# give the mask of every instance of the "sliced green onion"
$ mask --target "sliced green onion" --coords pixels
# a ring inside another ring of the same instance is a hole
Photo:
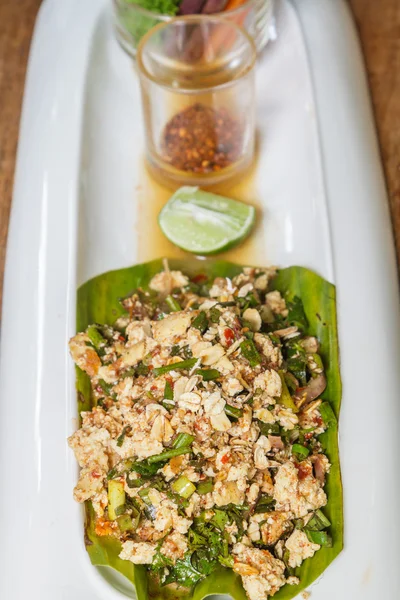
[[[258,419],[257,423],[260,429],[260,433],[265,436],[272,435],[281,435],[281,429],[278,423],[265,423],[259,420]]]
[[[171,311],[172,312],[177,312],[182,310],[181,307],[177,301],[170,295],[168,295],[165,299],[166,304],[167,304]]]
[[[204,382],[205,381],[211,381],[217,379],[221,377],[221,373],[218,370],[214,369],[197,369],[195,374],[202,376]]]
[[[240,345],[241,350],[242,354],[248,361],[251,367],[254,367],[261,363],[261,357],[257,350],[255,345],[253,341],[249,339],[245,339]]]
[[[292,453],[296,456],[301,460],[308,457],[310,453],[310,450],[304,446],[300,444],[297,443],[292,445]]]
[[[294,413],[298,413],[298,409],[293,400],[291,396],[285,380],[284,373],[281,371],[279,371],[279,375],[281,380],[282,388],[281,397],[280,395],[279,403],[287,408],[290,408]]]
[[[123,459],[116,464],[108,473],[107,476],[107,480],[110,480],[127,472],[131,470],[134,464],[134,460],[133,458],[129,458],[127,459]]]
[[[320,531],[330,526],[331,524],[328,518],[324,515],[322,511],[318,509],[310,520],[305,527],[306,530],[311,531]]]
[[[126,482],[129,488],[136,488],[141,487],[145,482],[146,484],[146,479],[137,476],[137,473],[128,473],[126,476]]]
[[[321,417],[326,425],[329,427],[329,426],[337,423],[337,420],[332,408],[329,402],[325,401],[319,406],[319,410]]]
[[[124,514],[126,511],[126,504],[121,504],[115,508],[115,514],[117,517]]]
[[[140,362],[136,367],[135,371],[137,376],[144,376],[148,375],[149,371],[150,371],[149,366],[144,363],[145,362]]]
[[[332,547],[332,540],[331,536],[324,531],[310,531],[306,530],[306,534],[310,542],[317,544],[324,547]]]
[[[188,499],[196,490],[195,486],[187,477],[183,475],[171,484],[171,489],[178,494],[183,498]]]
[[[169,411],[175,406],[175,402],[172,400],[164,399],[161,404],[165,409]]]
[[[205,311],[201,311],[196,317],[193,321],[191,325],[192,327],[197,329],[202,333],[203,333],[207,330],[208,326],[208,320]]]
[[[152,465],[157,463],[166,461],[174,457],[181,455],[188,454],[192,453],[192,447],[183,447],[181,448],[177,448],[168,450],[160,454],[151,456],[146,459],[148,464]]]
[[[254,512],[257,513],[261,513],[268,512],[273,510],[275,505],[275,501],[273,497],[263,493],[257,502]]]
[[[185,369],[189,370],[197,363],[198,359],[196,358],[193,358],[167,365],[153,369],[153,372],[156,377],[160,375],[164,374],[173,370],[181,370]]]
[[[106,345],[108,341],[104,338],[95,325],[92,325],[88,327],[86,332],[91,342],[96,349],[98,349]]]
[[[329,520],[320,509],[317,509],[315,513],[316,516],[324,527],[325,528],[329,527],[331,524],[331,522]]]
[[[243,416],[243,410],[239,408],[234,407],[228,404],[226,404],[224,409],[227,416],[229,416],[233,418],[238,419]]]
[[[122,533],[125,532],[135,530],[139,524],[140,514],[136,509],[132,509],[132,516],[126,514],[122,515],[117,518],[117,523],[119,528]]]
[[[132,428],[130,427],[132,426],[125,426],[122,431],[120,435],[117,439],[117,446],[120,447],[124,444],[123,443],[126,433],[130,432]]]
[[[204,495],[213,491],[213,487],[214,487],[211,479],[208,480],[204,481],[203,481],[197,484],[197,486],[196,490],[199,495]]]
[[[125,498],[124,483],[116,480],[110,480],[108,484],[108,515],[111,520],[115,520],[117,517],[120,510],[123,510],[119,507],[125,507]]]
[[[147,487],[140,490],[139,490],[138,494],[140,497],[145,503],[146,504],[150,506],[152,505],[152,503],[149,497],[150,487]]]
[[[111,391],[113,386],[114,385],[106,383],[103,379],[98,380],[98,384],[104,393],[115,401],[117,397],[115,393]]]
[[[219,323],[219,320],[222,314],[217,308],[213,307],[212,307],[209,312],[209,316],[212,323]]]
[[[183,432],[182,432],[177,435],[172,445],[172,447],[176,449],[190,446],[194,440],[194,436]]]
[[[166,381],[164,391],[164,399],[169,400],[173,400],[174,396],[173,391],[173,389],[170,382],[168,381]]]

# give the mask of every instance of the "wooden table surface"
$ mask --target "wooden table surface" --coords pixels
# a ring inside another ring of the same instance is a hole
[[[397,256],[400,265],[400,0],[349,0],[353,11],[360,36],[369,79],[387,184],[397,248]],[[26,65],[34,22],[41,0],[0,0],[0,307],[1,302],[3,271],[11,200],[21,104],[23,93]]]

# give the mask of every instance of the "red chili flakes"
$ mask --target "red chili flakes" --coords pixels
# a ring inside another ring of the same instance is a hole
[[[184,171],[198,173],[208,173],[215,172],[227,167],[239,159],[241,155],[243,142],[243,130],[239,121],[233,119],[226,109],[216,109],[197,103],[174,115],[164,129],[162,140],[162,152],[164,160],[177,169]]]
[[[295,465],[298,471],[298,474],[299,480],[303,480],[308,477],[312,474],[312,468],[310,465],[303,463],[295,463]]]
[[[224,464],[228,463],[230,459],[230,453],[228,453],[223,456],[222,455],[221,462]]]
[[[235,337],[234,333],[230,328],[226,328],[223,333],[225,341],[228,347],[231,346],[235,339]]]

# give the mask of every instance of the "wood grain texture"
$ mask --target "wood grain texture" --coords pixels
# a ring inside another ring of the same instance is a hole
[[[349,0],[354,13],[362,44],[370,85],[392,213],[397,246],[397,254],[400,264],[400,0]],[[28,54],[34,23],[41,0],[0,0],[0,307],[1,305],[3,272],[9,215],[10,209],[20,113]]]
[[[4,262],[9,218],[12,194],[13,181],[20,115],[27,61],[34,23],[41,0],[0,0],[0,306],[1,308]]]
[[[351,5],[360,37],[369,81],[381,151],[382,161],[386,176],[386,180],[396,244],[398,264],[400,267],[400,0],[350,0]]]

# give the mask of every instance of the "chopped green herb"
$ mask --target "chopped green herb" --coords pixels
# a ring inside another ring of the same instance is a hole
[[[135,370],[137,376],[147,376],[150,370],[148,365],[144,364],[144,362],[139,362]]]
[[[164,399],[169,400],[173,400],[174,395],[173,394],[173,389],[170,382],[167,380],[165,384],[164,391]]]
[[[98,380],[98,384],[104,393],[115,401],[117,397],[115,393],[111,391],[114,385],[106,383],[103,379]]]
[[[169,569],[169,573],[165,579],[165,584],[174,583],[179,583],[186,587],[192,588],[199,580],[203,579],[205,575],[200,572],[192,565],[191,558],[191,554],[187,553],[183,559],[178,559],[173,567]]]
[[[182,310],[181,306],[179,304],[171,295],[168,295],[165,299],[166,304],[167,304],[171,311],[172,312],[177,312]]]
[[[243,410],[239,408],[234,407],[228,404],[226,404],[224,409],[226,414],[230,417],[237,419],[238,419],[243,416]]]
[[[281,431],[281,429],[278,423],[265,423],[259,420],[258,419],[257,423],[260,429],[260,433],[265,436],[272,435],[280,435]]]
[[[120,435],[117,439],[117,446],[120,447],[124,444],[123,443],[126,433],[128,433],[132,430],[131,426],[125,426],[122,431]]]
[[[246,339],[240,345],[241,351],[243,355],[248,361],[251,367],[254,367],[261,363],[261,357],[257,350],[255,345],[252,340]]]
[[[208,326],[208,321],[207,316],[205,311],[201,311],[196,317],[193,321],[191,325],[192,327],[197,329],[202,333],[203,333],[207,330]]]
[[[262,494],[258,501],[257,502],[254,512],[257,513],[262,513],[266,512],[273,511],[275,506],[275,502],[274,498],[266,494]]]
[[[209,317],[212,323],[219,323],[219,320],[222,314],[216,307],[212,307],[209,312]]]
[[[196,490],[199,495],[204,495],[213,491],[213,484],[211,479],[208,479],[197,484]]]
[[[195,373],[201,376],[202,376],[203,380],[206,381],[211,381],[217,379],[221,377],[221,373],[218,370],[214,369],[197,369]]]

